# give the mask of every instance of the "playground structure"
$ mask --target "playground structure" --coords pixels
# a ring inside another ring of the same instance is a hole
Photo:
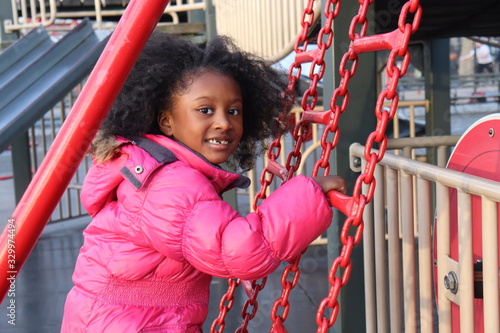
[[[427,277],[427,279],[416,279],[417,273],[414,268],[411,268],[412,264],[408,264],[409,270],[405,270],[406,266],[401,269],[401,273],[397,273],[398,271],[397,267],[393,266],[389,267],[391,274],[389,274],[391,278],[397,278],[401,274],[403,275],[403,279],[399,280],[399,285],[405,292],[404,306],[399,306],[399,311],[398,308],[399,303],[397,294],[398,284],[396,284],[391,292],[384,292],[384,288],[380,289],[383,284],[384,278],[384,269],[378,269],[375,271],[370,271],[369,267],[365,267],[365,271],[366,279],[365,277],[367,303],[366,307],[367,317],[366,321],[367,331],[375,331],[376,326],[379,332],[384,332],[389,331],[387,328],[390,321],[391,331],[400,331],[400,328],[404,326],[404,331],[407,332],[415,331],[419,329],[423,332],[431,332],[433,324],[432,313],[432,304],[433,295],[428,293],[433,289],[429,287],[429,270],[432,265],[432,261],[426,263],[426,261],[419,258],[419,265],[422,265],[428,271],[418,272]],[[406,217],[409,222],[405,222],[405,215],[402,215],[398,220],[398,213],[394,213],[395,225],[398,226],[400,220],[402,226],[404,225],[409,226],[404,223],[410,223],[417,216],[410,207],[413,205],[413,201],[409,203],[408,193],[413,192],[406,190],[401,192],[400,199],[394,198],[394,200],[389,200],[387,205],[380,203],[374,193],[373,206],[368,206],[363,213],[363,223],[365,227],[363,236],[365,244],[363,249],[365,253],[365,265],[373,265],[373,256],[376,251],[381,251],[383,247],[376,247],[375,250],[371,250],[367,243],[369,243],[371,237],[368,229],[372,224],[370,223],[371,209],[379,208],[377,209],[384,209],[384,207],[389,207],[390,202],[400,202],[401,204],[399,215],[406,211],[413,212]],[[419,255],[423,253],[423,258],[430,260],[429,254],[431,249],[429,242],[428,236],[425,236],[427,243],[420,241],[425,235],[425,230],[429,231],[430,225],[429,223],[429,228],[423,227],[418,229],[424,231],[424,233],[416,232],[412,235],[411,230],[417,228],[417,227],[411,228],[404,228],[405,233],[402,237],[402,244],[404,245],[409,244],[409,248],[403,248],[404,263],[411,263],[415,264],[416,263],[409,258],[413,257],[410,255],[415,249],[411,244],[416,244],[411,241],[418,233],[418,243],[419,247],[423,244],[428,244],[421,249],[419,248]],[[496,295],[494,291],[491,287],[488,289],[491,293],[484,293],[489,295],[485,297],[485,302],[489,302],[486,308],[490,310],[490,312],[485,313],[486,318],[484,322],[490,325],[485,332],[495,332],[495,329],[498,329],[498,316],[494,314],[498,314],[498,288],[496,288]],[[452,321],[451,316],[447,319],[446,312],[440,313],[440,321],[439,319],[440,332],[450,330],[451,332]],[[487,193],[499,193],[494,182],[484,185],[485,187],[472,194],[479,194],[484,196],[488,196]],[[355,169],[359,167],[354,157],[361,157],[366,156],[366,152],[371,150],[370,149],[362,148],[362,149],[354,147],[353,150],[353,165]],[[471,320],[470,317],[472,312],[462,311],[460,313],[461,317],[463,312],[464,319],[460,319],[468,324],[468,329],[464,328],[464,332],[469,332]],[[495,286],[495,280],[498,287],[498,278],[497,274],[492,274],[491,265],[488,274],[490,281],[494,281],[489,286]],[[386,312],[385,308],[387,307],[387,298],[384,306],[384,294],[386,297],[388,293],[393,297],[390,302],[391,309],[390,314]],[[415,168],[423,173],[426,167],[417,165],[413,166],[413,162],[408,161],[404,162],[412,166],[408,168]],[[374,170],[376,180],[383,179],[383,176],[377,176],[377,165],[376,167],[373,162],[368,168]],[[402,159],[399,161],[387,163],[387,165],[394,170],[401,164]],[[309,110],[314,110],[316,106],[307,105],[307,103],[313,103],[310,101],[314,101],[314,98],[305,98],[306,110],[309,106]],[[407,169],[401,167],[402,172],[400,177],[408,177],[409,174],[413,174]],[[408,178],[402,178],[401,185],[406,184],[411,190],[412,186],[408,181]],[[420,300],[417,302],[416,290],[424,291],[428,292],[420,296]],[[373,281],[373,276],[377,274],[377,287],[369,286]],[[496,242],[494,241],[487,246],[498,249],[498,236]],[[386,237],[379,238],[384,234],[380,229],[377,229],[379,239],[375,238],[377,242],[381,242],[381,239]],[[296,156],[292,159],[296,165],[291,165],[294,167],[299,164],[301,158]],[[421,199],[419,196],[418,202],[430,202],[430,195],[425,199]],[[326,164],[329,162],[324,162],[316,169],[321,169],[326,170]],[[471,182],[479,183],[481,188],[481,185],[482,180],[472,178]],[[379,252],[379,254],[375,256],[375,260],[385,256],[384,254]],[[375,192],[381,189],[380,180],[376,188],[374,186]],[[489,234],[492,235],[499,234],[494,232],[496,230],[492,227]],[[365,171],[367,168],[366,164],[362,162],[361,166]],[[470,290],[470,280],[468,281],[469,285],[464,287],[459,287]],[[499,200],[492,196],[488,197],[495,202]],[[383,226],[383,223],[374,223],[373,226]],[[462,191],[470,191],[468,187],[460,189]],[[260,197],[265,197],[265,191],[260,193]],[[271,167],[280,168],[275,164],[271,163]],[[372,192],[365,189],[362,193],[370,193]],[[387,192],[393,194],[397,193],[397,190]],[[416,310],[416,304],[420,304],[420,309]],[[384,164],[384,158],[377,162]],[[414,173],[420,180],[418,171]],[[416,280],[420,280],[421,285],[417,285]],[[353,268],[352,275],[356,274],[355,268]],[[401,321],[401,317],[404,317],[404,325]],[[447,145],[453,146],[455,143],[448,143]],[[428,212],[431,208],[429,207],[424,209]],[[287,318],[284,313],[279,316]],[[401,308],[404,308],[404,314],[401,313]],[[390,205],[397,208],[400,205]],[[332,322],[332,318],[330,318],[328,325]],[[446,186],[451,187],[452,185],[447,183]],[[388,142],[387,149],[391,148]],[[395,177],[399,177],[392,175],[393,182]],[[496,221],[495,216],[491,220]],[[282,300],[281,304],[287,304]],[[421,314],[419,318],[417,318],[417,314]],[[422,208],[417,211],[423,212]],[[392,296],[394,292],[396,293],[396,296]],[[398,259],[393,262],[396,262],[402,259]],[[379,211],[379,215],[384,213]],[[399,240],[399,235],[395,237]],[[322,161],[330,160],[327,158]],[[350,93],[354,95],[355,91]],[[460,180],[460,178],[456,178],[455,180]],[[342,107],[344,103],[340,103]],[[301,132],[297,132],[295,136]],[[305,133],[308,131],[304,131],[301,133]],[[88,141],[88,137],[84,140]],[[342,136],[339,140],[343,140]],[[449,302],[449,299],[444,301]],[[360,186],[357,187],[361,190]],[[362,230],[358,233],[361,234]],[[358,70],[358,76],[359,74],[359,68]],[[319,115],[319,112],[315,115]],[[488,187],[494,187],[492,189]],[[389,251],[391,254],[393,251]],[[383,265],[379,266],[383,268]],[[374,296],[376,292],[376,298]],[[373,304],[377,302],[377,305]],[[471,323],[474,323],[473,319]],[[337,38],[336,34],[335,38]]]

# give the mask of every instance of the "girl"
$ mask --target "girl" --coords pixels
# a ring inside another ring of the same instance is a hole
[[[345,190],[345,182],[337,175],[312,178],[298,176],[287,182],[265,200],[256,212],[242,217],[221,199],[222,192],[232,188],[249,186],[249,180],[244,176],[224,170],[218,165],[228,161],[243,171],[252,167],[262,139],[275,135],[283,128],[277,120],[291,103],[283,99],[284,84],[277,73],[260,60],[237,49],[227,38],[218,37],[203,49],[172,35],[154,33],[143,50],[95,140],[91,149],[95,161],[85,180],[81,199],[93,220],[84,232],[85,241],[78,258],[73,278],[74,286],[67,298],[61,332],[201,332],[208,311],[209,287],[212,276],[250,280],[262,278],[273,272],[282,261],[294,258],[329,226],[333,213],[324,195],[329,190]]]

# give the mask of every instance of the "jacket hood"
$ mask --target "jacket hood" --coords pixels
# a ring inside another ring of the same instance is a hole
[[[184,162],[201,173],[210,180],[217,192],[221,194],[226,191],[235,187],[244,188],[250,186],[250,180],[246,177],[223,169],[219,166],[212,164],[203,157],[185,146],[162,135],[145,135],[144,137],[132,140],[117,137],[117,141],[122,143],[119,156],[109,161],[99,164],[93,164],[86,177],[82,189],[81,198],[83,206],[93,218],[100,210],[110,202],[116,199],[116,188],[123,181],[130,181],[137,191],[141,191],[143,185],[158,167],[177,161]]]

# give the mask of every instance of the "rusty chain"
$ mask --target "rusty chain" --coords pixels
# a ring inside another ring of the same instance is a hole
[[[260,181],[261,189],[254,199],[253,205],[255,210],[260,200],[265,199],[268,188],[276,175],[285,182],[292,177],[300,165],[302,156],[301,149],[310,130],[310,124],[317,123],[325,125],[321,138],[322,155],[314,164],[312,176],[317,176],[322,168],[324,175],[328,175],[330,170],[329,160],[332,150],[336,147],[340,133],[338,126],[340,115],[346,111],[349,100],[348,86],[351,78],[356,74],[359,53],[386,50],[390,50],[386,70],[388,81],[386,88],[380,93],[375,106],[375,113],[377,120],[376,129],[369,135],[365,146],[364,157],[366,161],[365,169],[355,182],[352,197],[333,202],[334,197],[329,197],[333,206],[343,211],[348,211],[340,236],[342,247],[340,254],[332,263],[328,277],[330,287],[328,295],[319,305],[316,320],[318,327],[317,332],[325,332],[334,325],[339,311],[338,296],[341,288],[347,284],[351,273],[352,265],[350,257],[353,249],[361,240],[364,225],[362,218],[365,206],[372,200],[375,188],[374,170],[376,165],[384,156],[387,144],[385,132],[388,122],[392,120],[396,112],[399,99],[396,89],[400,78],[405,75],[409,65],[410,55],[408,48],[410,36],[417,30],[421,17],[421,7],[418,0],[410,0],[402,6],[398,22],[398,29],[389,33],[367,37],[368,24],[367,15],[369,7],[375,0],[358,0],[360,6],[357,14],[353,17],[349,30],[350,45],[340,62],[339,72],[341,79],[338,87],[334,90],[329,104],[330,110],[322,111],[315,111],[318,95],[316,89],[325,72],[324,57],[327,49],[331,47],[333,36],[332,24],[340,9],[341,0],[329,0],[324,7],[325,22],[319,32],[316,50],[306,51],[311,27],[314,21],[314,0],[309,0],[302,16],[302,29],[294,48],[296,57],[288,72],[289,82],[287,93],[288,97],[293,95],[294,88],[301,75],[301,64],[308,62],[312,63],[309,75],[311,82],[302,99],[303,116],[293,130],[294,145],[287,158],[285,167],[281,166],[277,161],[281,153],[281,137],[276,138],[269,146],[267,155],[269,163],[262,173]],[[271,332],[287,332],[283,324],[289,312],[289,303],[288,298],[292,289],[297,285],[300,274],[299,263],[300,255],[285,268],[281,282],[283,290],[280,297],[275,301],[271,315],[273,322]],[[254,317],[258,306],[256,297],[265,284],[265,279],[262,284],[251,283],[253,287],[250,298],[245,304],[242,314],[244,320],[237,333],[246,333],[249,320]],[[230,287],[220,304],[221,313],[212,326],[211,332],[222,332],[224,328],[224,317],[232,306],[234,290],[240,282],[230,283]],[[389,103],[389,111],[383,108],[384,103]],[[324,316],[327,309],[331,310],[330,316]],[[217,325],[222,326],[220,331],[214,330]],[[247,311],[249,305],[253,307],[251,312]],[[366,189],[363,193],[363,184]]]

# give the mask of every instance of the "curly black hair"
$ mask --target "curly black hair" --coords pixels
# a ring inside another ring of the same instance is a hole
[[[229,162],[234,167],[238,167],[243,171],[251,169],[254,165],[256,155],[261,153],[264,148],[263,139],[274,137],[284,129],[284,124],[277,119],[284,119],[283,115],[290,110],[292,99],[285,94],[286,85],[281,76],[262,59],[239,49],[229,37],[217,36],[207,44],[204,49],[177,35],[154,32],[150,37],[121,90],[101,128],[100,132],[93,145],[95,155],[96,147],[115,135],[131,138],[147,134],[161,134],[158,122],[158,116],[161,111],[171,109],[175,96],[188,88],[196,74],[208,69],[230,76],[237,81],[241,89],[244,109],[243,118],[243,134],[240,144]]]

